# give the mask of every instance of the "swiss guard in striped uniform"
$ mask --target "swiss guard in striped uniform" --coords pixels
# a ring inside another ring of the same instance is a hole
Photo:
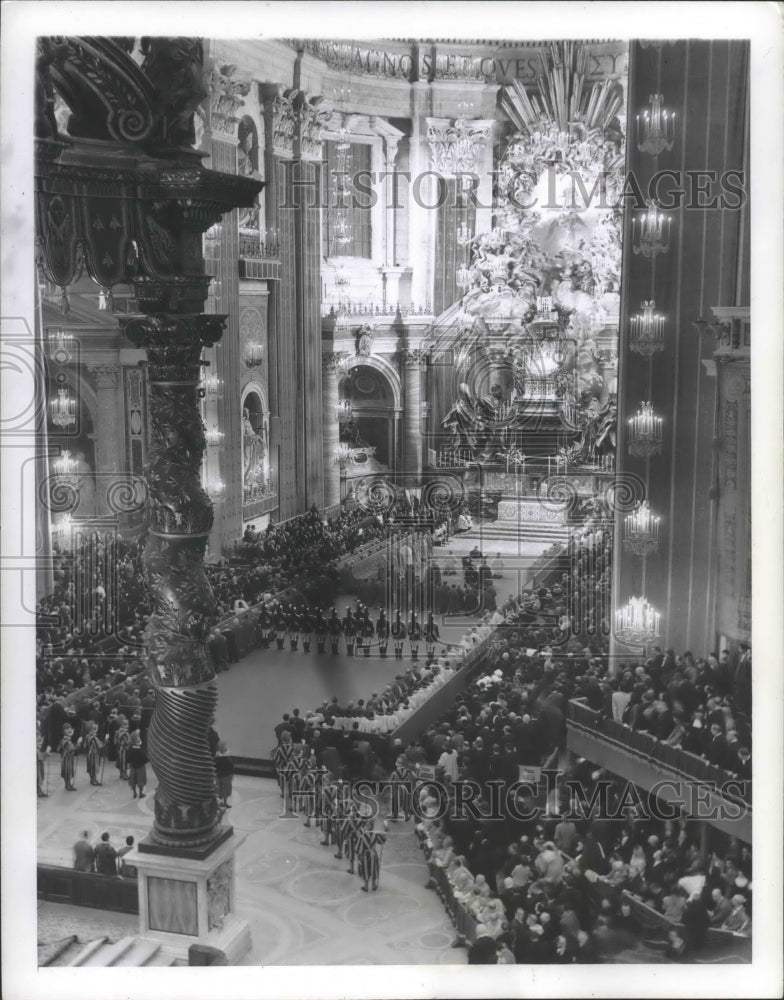
[[[301,627],[299,610],[293,605],[288,609],[287,622],[287,626],[289,642],[291,651],[296,651],[298,647]]]
[[[356,632],[356,625],[350,606],[347,610],[343,623],[343,631],[345,636],[347,655],[354,656],[354,648]]]
[[[435,648],[440,633],[431,611],[428,615],[427,624],[424,631],[424,637],[426,646],[427,658],[428,664],[432,663],[435,658]]]
[[[361,830],[363,826],[364,821],[356,805],[351,804],[346,821],[347,825],[347,830],[345,836],[344,847],[345,855],[349,862],[349,867],[346,871],[351,874],[355,874],[355,866],[359,836]]]
[[[365,657],[369,657],[371,649],[371,642],[375,635],[375,629],[369,615],[369,610],[365,606],[360,628],[363,639],[363,647]]]
[[[288,627],[288,617],[283,607],[279,605],[275,614],[275,634],[277,649],[282,650],[285,644],[285,637]]]
[[[335,803],[334,842],[337,848],[336,859],[342,860],[344,849],[348,854],[348,839],[350,831],[349,817],[350,813],[350,803],[345,796],[345,786],[339,781],[338,786],[338,793]]]
[[[330,635],[331,649],[333,656],[339,652],[340,637],[342,630],[342,624],[337,614],[336,608],[333,607],[328,624],[328,630]]]
[[[317,652],[321,654],[325,652],[326,641],[328,630],[327,622],[324,617],[323,613],[319,610],[316,616],[315,629],[317,648]]]
[[[322,802],[322,825],[323,839],[320,845],[327,846],[336,842],[336,822],[337,802],[339,791],[338,782],[331,780],[323,787]]]
[[[303,652],[309,653],[313,636],[314,622],[314,618],[306,607],[301,614],[301,629],[303,648]]]
[[[389,624],[386,618],[384,610],[381,609],[376,625],[376,632],[379,642],[379,650],[381,658],[386,658],[390,631]]]
[[[291,732],[287,731],[282,731],[280,741],[273,754],[273,759],[276,770],[280,794],[285,801],[287,811],[291,811],[292,774],[298,765],[296,758],[297,749],[292,742]]]
[[[257,625],[257,629],[261,644],[263,648],[268,648],[270,641],[270,622],[268,609],[263,604],[258,614]]]
[[[298,784],[299,792],[299,801],[298,808],[300,812],[304,812],[306,817],[304,826],[310,828],[312,818],[316,814],[317,800],[317,785],[319,774],[319,770],[314,753],[311,751],[310,757],[303,755]]]
[[[395,767],[390,774],[391,790],[390,812],[387,818],[397,822],[399,814],[402,810],[404,820],[408,821],[412,816],[411,803],[411,790],[414,783],[414,773],[408,764],[404,755],[397,758]]]
[[[422,635],[421,627],[415,612],[412,611],[411,622],[408,631],[411,650],[411,656],[413,660],[418,659],[418,650]]]
[[[115,742],[117,749],[117,758],[116,765],[120,773],[120,780],[128,780],[127,763],[127,754],[130,743],[130,736],[128,720],[124,715],[119,715],[119,726],[115,735]]]
[[[75,754],[78,741],[74,741],[74,734],[73,727],[69,724],[65,724],[63,728],[63,736],[58,747],[58,751],[61,756],[61,776],[64,781],[66,790],[76,790],[74,785],[75,769]]]
[[[394,653],[396,659],[402,659],[403,646],[406,635],[406,630],[404,625],[401,620],[400,612],[396,611],[394,620],[391,629],[391,633],[394,644]]]
[[[85,743],[86,749],[86,763],[91,785],[100,785],[103,783],[97,779],[101,764],[101,752],[104,745],[98,736],[98,726],[96,722],[91,721],[87,723]]]
[[[357,848],[358,874],[364,883],[361,887],[362,891],[368,892],[368,883],[372,885],[373,890],[377,890],[380,874],[381,855],[386,838],[384,834],[375,831],[373,819],[368,819],[359,834]]]

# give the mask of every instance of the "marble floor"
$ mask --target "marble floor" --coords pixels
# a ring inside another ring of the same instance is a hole
[[[336,695],[341,702],[370,697],[374,691],[381,691],[400,671],[402,665],[391,656],[381,659],[375,650],[370,657],[349,657],[341,640],[341,652],[336,655],[315,652],[303,653],[301,646],[295,653],[288,649],[256,649],[218,676],[219,700],[216,716],[216,729],[229,744],[234,756],[269,759],[275,744],[274,727],[285,713],[298,706],[302,715]],[[522,543],[517,540],[496,539],[483,550],[491,561],[500,553],[504,566],[503,576],[492,581],[500,604],[512,593],[518,593],[531,574],[531,565],[547,546],[540,543]],[[478,618],[474,614],[438,618],[442,643],[457,643]],[[434,558],[442,564],[450,555],[459,559],[483,540],[474,532],[452,538],[446,547],[434,549]],[[335,604],[342,613],[351,599],[342,594]],[[446,578],[457,582],[458,577]]]
[[[250,923],[254,948],[244,965],[466,964],[465,950],[451,948],[452,927],[436,894],[424,888],[428,874],[410,824],[390,822],[379,889],[365,895],[356,876],[348,875],[345,862],[334,859],[334,849],[320,846],[320,830],[305,828],[301,819],[282,818],[277,784],[270,780],[240,776],[235,778],[229,822],[247,838],[237,853],[237,912]],[[143,800],[132,799],[128,786],[107,771],[104,787],[90,788],[81,762],[76,781],[77,793],[66,793],[60,786],[52,790],[49,798],[38,800],[38,861],[70,867],[71,847],[85,828],[94,842],[106,830],[117,847],[127,836],[144,837],[152,824],[154,783]],[[77,934],[80,941],[88,941],[98,935],[95,911],[44,903],[40,904],[39,942],[45,943],[51,935]],[[135,918],[109,913],[106,929],[116,928],[118,936],[134,932]],[[60,773],[53,758],[52,781]]]

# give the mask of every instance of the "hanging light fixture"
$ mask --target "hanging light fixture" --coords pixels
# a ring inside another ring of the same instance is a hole
[[[222,393],[223,382],[216,373],[212,373],[204,375],[204,389],[207,395],[209,395],[220,398]]]
[[[633,224],[633,250],[635,254],[641,254],[647,258],[654,258],[657,254],[669,252],[671,220],[669,216],[659,210],[653,201],[647,201],[647,210],[635,218]]]
[[[57,396],[50,401],[50,410],[52,423],[56,426],[62,428],[68,427],[76,423],[76,400],[71,397],[67,384],[64,384],[64,376],[58,376],[58,381],[63,380],[57,390]]]
[[[631,456],[638,457],[648,457],[661,452],[662,442],[662,418],[655,416],[650,402],[643,402],[636,415],[628,420],[629,428],[628,449]]]
[[[74,338],[61,327],[57,327],[47,330],[47,341],[49,348],[49,356],[51,360],[61,365],[67,364],[72,359],[72,355],[74,348]]]
[[[659,155],[662,151],[672,149],[675,135],[675,113],[663,107],[663,94],[652,94],[649,99],[649,107],[641,113],[636,116],[637,128],[637,146],[640,151],[655,156]]]
[[[456,274],[456,284],[458,288],[464,289],[468,287],[470,283],[470,270],[465,264],[461,264],[457,269]]]
[[[221,444],[224,437],[224,432],[220,431],[217,423],[213,423],[209,431],[206,432],[205,436],[208,446],[217,446]]]
[[[665,316],[654,313],[655,300],[642,301],[642,312],[630,317],[630,332],[629,345],[631,350],[646,358],[650,358],[655,353],[664,349],[664,343],[663,339]]]
[[[335,462],[343,467],[347,462],[351,454],[351,447],[347,443],[343,442],[335,446],[334,451]]]
[[[352,409],[350,400],[344,399],[339,401],[337,409],[339,418],[346,420],[350,420],[352,417]]]
[[[225,495],[225,484],[219,475],[209,477],[206,486],[207,493],[214,498],[219,498]]]
[[[661,616],[644,596],[640,597],[632,596],[626,605],[616,611],[616,638],[623,643],[634,646],[644,646],[656,639],[660,634],[660,628]]]
[[[651,554],[657,551],[659,546],[659,537],[660,517],[652,514],[648,502],[644,500],[636,510],[626,515],[624,522],[624,545],[627,550],[641,556]]]
[[[473,234],[470,225],[465,221],[461,221],[456,232],[456,240],[457,244],[463,247],[467,246],[473,238]]]
[[[53,461],[53,469],[57,479],[66,479],[73,478],[76,474],[78,466],[77,460],[72,458],[70,451],[66,450],[61,453],[58,459]]]
[[[262,343],[254,341],[246,344],[243,356],[243,359],[247,367],[257,367],[261,365],[264,353],[264,347]]]

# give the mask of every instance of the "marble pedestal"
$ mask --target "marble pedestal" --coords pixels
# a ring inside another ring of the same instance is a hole
[[[138,872],[139,896],[139,937],[158,942],[169,952],[186,959],[190,945],[197,943],[214,947],[225,953],[229,964],[235,964],[247,954],[252,945],[249,924],[236,915],[235,853],[246,837],[233,833],[205,858],[184,857],[135,848],[124,858],[125,862],[135,866]]]

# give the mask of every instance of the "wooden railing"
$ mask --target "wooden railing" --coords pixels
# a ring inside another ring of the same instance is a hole
[[[37,864],[37,890],[38,898],[48,901],[125,913],[139,914],[138,883],[136,878],[114,877],[51,865]]]

